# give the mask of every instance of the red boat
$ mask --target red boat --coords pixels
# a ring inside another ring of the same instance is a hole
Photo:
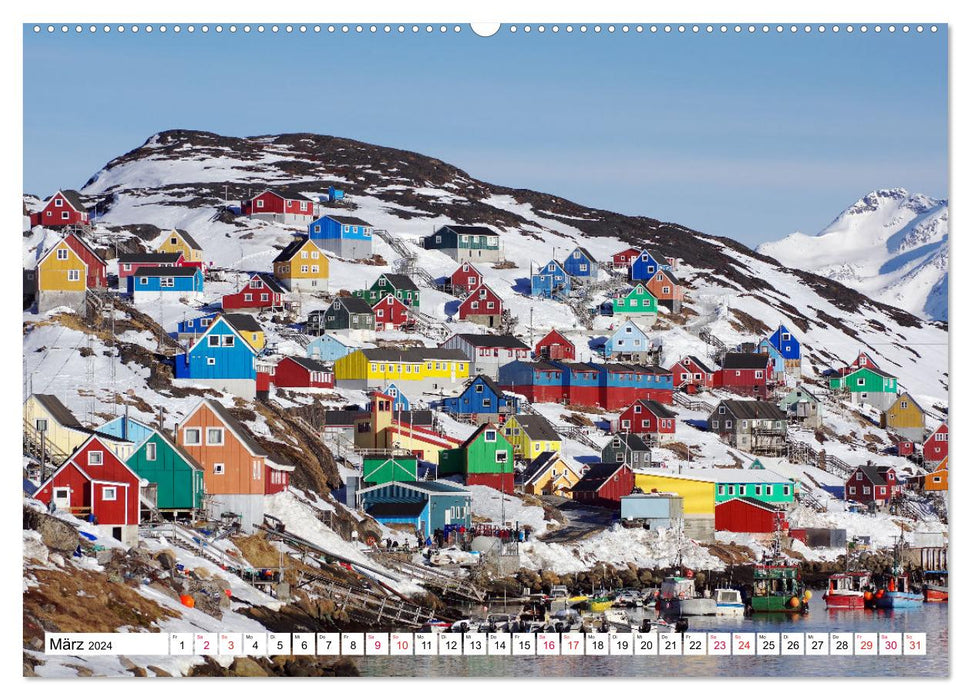
[[[867,597],[872,596],[872,591],[869,572],[847,572],[830,575],[828,589],[822,596],[828,609],[864,609]]]
[[[925,583],[923,589],[925,603],[948,603],[948,576],[947,571],[927,571],[924,573]]]

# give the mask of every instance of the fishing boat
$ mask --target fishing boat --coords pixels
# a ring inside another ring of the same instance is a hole
[[[605,596],[597,596],[588,600],[588,609],[594,613],[601,613],[608,610],[614,605],[614,601],[612,598]]]
[[[902,571],[899,567],[895,567],[891,574],[884,576],[880,585],[869,602],[870,606],[877,609],[901,609],[916,608],[922,606],[924,601],[924,592],[913,590],[909,581],[909,575]]]
[[[745,605],[750,613],[808,613],[808,606],[811,594],[804,586],[800,580],[798,566],[777,561],[755,565],[752,592]]]
[[[701,597],[697,594],[695,581],[694,577],[672,576],[664,579],[657,599],[656,608],[659,614],[666,617],[703,616],[716,614],[717,608],[715,600],[711,598]]]
[[[714,599],[716,604],[716,615],[721,616],[743,616],[745,609],[744,601],[741,592],[736,589],[715,589]]]
[[[822,597],[828,609],[863,609],[867,599],[873,596],[872,586],[869,572],[847,572],[830,575],[827,590]]]
[[[930,603],[948,603],[948,571],[936,570],[934,571],[927,571],[924,573],[925,583],[923,589],[924,601]]]

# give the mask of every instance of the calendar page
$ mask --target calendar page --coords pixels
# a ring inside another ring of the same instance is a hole
[[[948,24],[944,22],[670,22],[336,22],[318,7],[301,22],[26,20],[22,27],[24,118],[22,212],[23,674],[33,678],[272,677],[595,678],[940,677],[949,676],[949,297]]]

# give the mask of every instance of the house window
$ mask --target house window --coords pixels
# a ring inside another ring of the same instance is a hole
[[[857,481],[861,481],[863,480],[863,476],[862,473],[857,473],[856,478]]]
[[[174,278],[168,277],[164,277],[160,279],[160,287],[165,288],[174,288]]]
[[[264,203],[262,199],[258,199],[256,203],[257,207],[258,208],[262,209],[264,207]]]
[[[117,496],[117,487],[112,486],[110,487],[107,486],[102,488],[102,501],[112,501],[116,500]]]
[[[857,385],[860,386],[864,386],[865,384],[865,378],[861,377],[857,379]]]
[[[791,487],[788,485],[784,485],[783,488],[783,495],[786,496],[790,495]]]
[[[248,293],[244,294],[244,301],[246,302],[250,302],[253,300],[253,296],[251,293]]]
[[[56,260],[68,260],[68,250],[64,249],[58,249],[56,253]]]
[[[783,341],[787,341],[790,340],[791,337],[789,333],[783,333],[782,335],[782,339]]]
[[[90,451],[88,454],[88,465],[103,465],[103,451]]]
[[[234,347],[235,343],[235,336],[231,335],[222,336],[222,347]]]
[[[771,485],[767,485],[763,488],[765,488],[765,495],[770,497],[773,493],[773,486]]]
[[[35,427],[38,432],[45,432],[48,427],[48,423],[47,419],[35,419]]]
[[[217,475],[221,475],[225,474],[225,463],[213,463],[213,474]]]
[[[863,494],[865,495],[869,495],[871,492],[871,488],[868,486],[864,486],[863,489]]]
[[[215,366],[216,362],[215,358],[211,357],[207,357],[206,359],[207,361],[207,365],[211,366]]]
[[[300,269],[301,273],[307,273],[308,271],[308,266],[306,265],[302,265]]]
[[[720,414],[724,414],[726,410],[727,409],[723,406],[719,406],[718,413]]]
[[[145,455],[147,461],[156,461],[157,457],[157,444],[152,442],[146,443],[146,451]]]
[[[261,296],[261,301],[268,301],[268,297],[269,298],[267,293],[262,293]]]
[[[192,446],[201,445],[201,428],[185,428],[183,432],[183,443],[188,446]]]
[[[75,281],[75,282],[80,280],[80,271],[72,269],[68,271],[68,281]]]
[[[209,427],[206,432],[206,437],[207,445],[216,446],[223,445],[224,437],[224,432],[223,428],[213,428]]]
[[[730,420],[726,420],[725,423],[725,428],[727,429],[731,429],[732,427],[732,421]]]
[[[717,430],[719,426],[719,421],[714,419],[711,423],[712,430],[713,429]]]
[[[253,480],[260,480],[262,477],[262,460],[253,460],[252,465],[252,476]]]
[[[759,370],[755,372],[755,376],[758,380],[759,379],[763,378],[763,371]]]
[[[319,272],[319,265],[312,265],[311,268],[311,273],[314,274],[318,274]]]
[[[757,485],[753,488],[755,488],[755,495],[757,496],[761,496],[762,494],[762,487],[761,485]]]
[[[852,486],[851,485],[848,489],[849,495],[855,495],[856,493],[856,487]]]
[[[504,464],[508,459],[508,452],[505,450],[497,450],[495,454],[495,462],[498,464]]]
[[[62,220],[68,220],[70,216],[69,214],[70,213],[65,211],[61,213]]]
[[[908,407],[908,403],[906,401],[902,401],[900,405],[900,406],[902,409],[906,409]]]

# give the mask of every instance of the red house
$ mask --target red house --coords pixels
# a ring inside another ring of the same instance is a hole
[[[840,374],[843,375],[849,374],[863,367],[866,367],[872,369],[879,369],[878,364],[864,351],[860,351],[860,352],[854,361],[847,366],[839,369]]]
[[[74,190],[60,190],[48,199],[43,209],[30,215],[30,227],[41,225],[49,228],[74,225],[83,225],[89,223],[89,216],[81,200],[80,194]]]
[[[771,368],[773,360],[767,355],[755,353],[726,353],[722,368],[716,371],[714,377],[714,386],[723,388],[733,393],[763,399],[768,397],[768,380],[771,375]]]
[[[92,434],[37,491],[34,497],[46,504],[53,502],[55,509],[67,512],[98,527],[104,535],[113,537],[131,546],[137,542],[140,513],[140,478],[96,436]]]
[[[450,286],[452,294],[459,297],[463,296],[483,282],[483,277],[479,271],[471,263],[465,262],[454,271],[449,279]]]
[[[182,267],[185,263],[183,253],[152,253],[127,253],[118,255],[118,276],[120,289],[127,289],[127,284],[123,281],[135,274],[140,267]]]
[[[278,388],[334,388],[334,376],[331,368],[317,360],[309,358],[288,356],[278,362],[271,376],[271,383]]]
[[[673,387],[678,388],[712,389],[714,385],[715,372],[695,356],[688,355],[683,358],[671,367],[673,378]]]
[[[558,330],[552,330],[537,343],[534,350],[534,357],[538,359],[555,360],[576,360],[576,352],[574,344],[564,336]]]
[[[267,189],[250,199],[241,202],[241,211],[244,216],[271,220],[285,223],[308,224],[313,220],[315,211],[314,202],[300,193],[287,191]]]
[[[629,248],[612,255],[611,260],[613,268],[618,269],[629,269],[632,263],[640,254],[640,250],[633,248]]]
[[[776,504],[768,503],[753,498],[743,497],[736,497],[715,505],[715,530],[745,533],[775,533],[777,522],[782,530],[788,530],[788,525],[785,509]]]
[[[874,502],[878,505],[882,505],[900,496],[903,486],[903,481],[898,481],[895,470],[891,467],[878,467],[870,465],[858,466],[846,481],[844,494],[846,499],[863,503]]]
[[[580,480],[571,490],[573,499],[579,502],[619,510],[621,498],[632,493],[634,486],[634,475],[630,467],[622,463],[596,463],[591,465]]]
[[[503,314],[503,301],[491,288],[480,282],[459,305],[458,314],[460,320],[466,320],[490,327],[498,326]]]
[[[289,487],[291,475],[295,468],[293,466],[280,463],[267,458],[265,461],[265,494],[270,495],[284,491]]]
[[[612,428],[612,432],[628,433],[658,436],[665,434],[674,435],[676,425],[676,414],[654,400],[638,400],[621,413],[618,419],[616,428]]]
[[[372,310],[374,314],[375,330],[379,331],[384,330],[397,330],[410,321],[409,309],[401,300],[391,294],[384,297],[373,306]]]
[[[896,446],[897,454],[898,456],[907,457],[914,455],[916,450],[915,442],[904,440],[898,442]]]
[[[236,309],[241,310],[257,310],[271,308],[282,308],[287,297],[287,291],[268,273],[254,273],[246,284],[236,293],[223,296],[222,305],[224,310]]]
[[[103,288],[107,286],[107,265],[90,244],[78,234],[73,232],[64,237],[64,241],[87,265],[87,274],[86,283],[88,289],[97,288]]]
[[[942,423],[925,441],[922,450],[924,463],[932,465],[943,461],[948,455],[948,451],[949,435],[947,423]]]

